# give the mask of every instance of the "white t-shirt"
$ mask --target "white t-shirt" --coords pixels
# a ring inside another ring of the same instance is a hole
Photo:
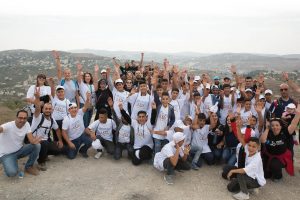
[[[175,120],[180,120],[181,118],[181,109],[182,109],[185,102],[185,99],[175,99],[177,100],[173,100],[169,103],[174,107]]]
[[[162,106],[161,107],[160,112],[156,114],[158,115],[156,123],[154,130],[157,131],[161,131],[165,130],[166,127],[167,129],[168,119],[168,112],[169,106],[166,107]],[[160,139],[165,139],[165,136],[160,135],[156,134],[153,134],[153,138]]]
[[[75,82],[76,81],[70,80],[64,80],[64,84],[62,85],[64,88],[65,94],[65,98],[66,98],[71,102],[75,102],[76,104],[76,95],[78,88],[78,87]],[[61,80],[59,82],[61,85]]]
[[[224,125],[226,124],[226,118],[229,112],[229,111],[234,112],[236,103],[236,97],[234,100],[234,107],[232,105],[232,97],[231,93],[228,97],[224,96],[223,103],[223,107],[224,108],[220,109],[220,123]]]
[[[138,93],[136,93],[128,97],[128,101],[131,105],[131,118],[133,119],[137,119],[137,113],[140,111],[144,111],[148,113],[148,116],[151,116],[151,108],[152,110],[151,102],[153,101],[153,97],[148,94],[144,95],[146,96],[141,96],[140,92]]]
[[[164,171],[164,168],[163,163],[166,158],[169,158],[175,155],[176,151],[175,142],[173,141],[171,141],[162,148],[161,152],[156,153],[155,155],[153,165],[154,163],[154,167],[161,171]],[[179,157],[183,157],[184,155],[182,146],[179,151]]]
[[[72,140],[76,139],[81,136],[84,132],[85,129],[83,121],[83,117],[84,113],[82,110],[83,109],[79,109],[77,114],[74,118],[69,115],[65,117],[63,121],[62,128],[63,130],[67,131],[69,139]]]
[[[191,142],[192,133],[191,132],[190,126],[188,126],[184,125],[183,121],[181,120],[176,120],[171,128],[167,131],[167,134],[166,138],[170,141],[174,140],[173,139],[173,136],[175,132],[175,130],[174,132],[175,127],[179,127],[179,128],[183,129],[183,132],[185,136],[185,140],[184,145],[189,145]]]
[[[245,167],[244,169],[247,175],[252,178],[257,180],[260,186],[264,186],[266,183],[266,181],[264,177],[264,174],[262,160],[260,153],[260,152],[255,153],[253,156],[249,157],[248,145],[246,145],[245,148],[246,157],[245,160]],[[237,157],[237,163],[234,165],[237,166],[238,161],[238,154]]]
[[[250,115],[254,115],[253,114],[251,110],[249,111],[245,111],[244,107],[243,109],[242,107],[241,114],[241,118],[243,125],[243,126],[247,126],[248,119]]]
[[[67,116],[69,112],[68,113],[68,109],[70,102],[69,100],[65,98],[64,100],[61,100],[56,97],[58,96],[55,96],[52,100],[53,113],[52,114],[53,119],[58,120],[63,120],[65,116]]]
[[[80,97],[80,103],[83,103],[84,104],[87,98],[86,95],[87,92],[91,93],[91,102],[89,102],[93,105],[95,105],[95,89],[93,84],[90,84],[84,83],[82,80],[80,84],[79,83]]]
[[[88,128],[94,131],[95,131],[97,136],[101,136],[104,139],[109,141],[113,141],[113,136],[112,131],[116,129],[116,125],[114,121],[111,119],[107,119],[106,123],[102,123],[98,120],[93,122],[92,124],[88,126]]]
[[[130,143],[130,138],[131,126],[129,125],[125,125],[123,124],[119,131],[119,135],[118,140],[119,143]]]
[[[34,85],[33,85],[28,89],[26,98],[30,98],[30,99],[34,98],[35,100],[35,96],[34,96],[36,88],[37,89],[39,89],[40,95],[40,97],[48,95],[51,97],[51,87],[49,86],[44,86],[38,87]],[[34,105],[33,103],[30,107],[31,108],[31,112],[34,113],[35,110]]]
[[[119,102],[122,102],[123,106],[123,108],[128,114],[128,102],[127,98],[129,94],[130,93],[124,90],[123,92],[120,92],[114,87],[112,92],[113,96],[114,105],[113,106],[115,111],[118,118],[121,119],[121,113],[119,107]]]
[[[199,146],[203,148],[203,149],[202,153],[206,153],[211,152],[211,150],[208,144],[208,140],[209,128],[210,125],[205,125],[203,128],[194,130],[192,135],[192,139],[191,146]]]
[[[51,123],[51,119],[49,120],[44,117],[44,119],[43,123],[40,128],[37,129],[36,132],[33,132],[38,126],[42,119],[42,114],[40,113],[38,117],[33,116],[31,127],[31,131],[33,134],[33,136],[41,137],[43,141],[44,140],[48,140],[48,135],[51,130],[50,129]],[[56,121],[54,120],[53,119],[53,124],[51,128],[55,130],[57,130],[59,128]]]
[[[149,120],[143,125],[139,124],[136,120],[133,119],[131,124],[134,130],[135,137],[134,138],[134,149],[139,149],[143,146],[146,145],[150,147],[152,150],[153,146],[153,140],[152,135],[150,131],[153,128]]]
[[[206,116],[208,119],[209,115],[209,111],[210,109],[213,105],[212,97],[210,93],[205,99],[204,102],[202,102],[200,106],[201,106],[201,112],[203,112]]]
[[[20,149],[22,148],[24,139],[26,135],[27,134],[31,132],[30,126],[28,122],[26,122],[24,126],[21,128],[20,129],[16,126],[15,121],[12,121],[1,125],[2,129],[3,127],[3,131],[4,132],[0,133],[0,157],[1,157],[8,154],[16,152]]]

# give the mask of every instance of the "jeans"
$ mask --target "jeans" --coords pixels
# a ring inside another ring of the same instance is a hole
[[[166,158],[163,163],[164,168],[167,170],[167,175],[174,175],[175,173],[174,169],[179,170],[190,170],[191,168],[191,167],[188,163],[187,161],[183,161],[183,160],[179,158],[177,163],[176,166],[173,166],[170,160],[170,158]]]
[[[5,174],[9,177],[12,177],[17,175],[18,173],[18,164],[17,160],[21,158],[25,157],[29,155],[29,157],[25,165],[25,169],[27,169],[33,166],[33,165],[37,159],[38,158],[41,146],[40,144],[25,144],[21,149],[16,152],[2,156],[0,159],[0,161],[3,165]]]
[[[236,148],[225,147],[223,150],[222,157],[222,162],[232,166],[234,166],[237,161],[236,154]]]
[[[214,161],[219,163],[220,159],[221,160],[223,149],[221,149],[223,148],[219,149],[215,147],[211,147],[212,153],[213,151]]]
[[[118,142],[115,147],[114,156],[115,160],[119,160],[122,156],[122,153],[123,149],[127,149],[128,154],[128,158],[132,158],[133,156],[133,146],[129,143],[120,143]]]
[[[50,142],[46,140],[42,140],[40,144],[41,144],[41,148],[39,154],[38,163],[45,163],[48,155],[57,155],[61,153],[62,151],[62,149],[59,149],[56,143],[54,142]]]
[[[84,114],[83,119],[84,123],[84,127],[87,128],[89,126],[93,113],[93,108],[88,108],[86,112]],[[80,103],[80,108],[82,108],[84,104]]]
[[[192,162],[193,164],[197,164],[198,166],[198,162],[200,158],[201,152],[202,154],[203,148],[200,146],[191,146],[190,153],[192,155],[194,155]]]
[[[67,148],[67,157],[70,159],[74,159],[76,156],[78,152],[79,149],[80,153],[86,153],[89,148],[90,148],[92,143],[92,139],[85,133],[84,132],[81,136],[71,141],[75,146],[76,147],[75,149]],[[81,148],[79,147],[83,144],[84,144]]]
[[[55,130],[53,128],[52,130],[53,136],[53,140],[56,141],[58,141],[58,137]],[[62,124],[63,120],[56,120],[57,123],[60,130],[61,132],[62,130]]]
[[[161,139],[163,140],[154,138],[153,137],[154,141],[154,155],[159,152],[161,151],[161,150],[164,146],[165,145],[170,142],[166,139]]]

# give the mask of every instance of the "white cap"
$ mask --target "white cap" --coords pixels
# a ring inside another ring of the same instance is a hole
[[[268,89],[266,91],[265,89],[265,94],[269,94],[273,95],[273,94],[272,90]]]
[[[176,132],[173,136],[173,139],[175,143],[177,143],[184,140],[185,138],[185,137],[184,133],[180,132]]]
[[[259,96],[259,100],[264,99],[265,99],[265,96],[261,94]]]
[[[293,103],[291,103],[287,105],[286,108],[295,109],[296,107],[297,106]]]
[[[123,83],[123,80],[121,79],[117,79],[116,81],[115,79],[115,84],[119,83]]]
[[[73,103],[69,104],[68,110],[69,109],[73,107],[77,107],[77,104],[76,103]]]
[[[95,150],[99,149],[103,149],[103,147],[99,139],[96,139],[96,140],[92,142],[92,148],[97,149]]]
[[[247,92],[253,92],[252,89],[248,88],[244,91]]]
[[[199,77],[198,75],[194,77],[195,82],[196,81],[199,81],[201,79],[200,76]]]
[[[56,91],[60,89],[64,89],[63,90],[65,89],[63,86],[59,85],[56,87]]]
[[[190,115],[186,115],[186,118],[193,120],[192,116]]]
[[[108,72],[104,69],[100,71],[102,72],[100,73],[104,73]]]

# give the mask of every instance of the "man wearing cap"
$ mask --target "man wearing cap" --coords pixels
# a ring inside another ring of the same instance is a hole
[[[61,132],[57,123],[54,118],[53,119],[51,115],[53,108],[52,103],[45,103],[42,109],[42,114],[41,111],[41,104],[39,98],[39,91],[36,91],[34,104],[35,106],[35,111],[33,117],[31,128],[33,136],[41,138],[40,145],[41,143],[41,148],[39,153],[38,164],[38,168],[43,171],[47,170],[46,164],[47,156],[50,155],[57,155],[61,153],[63,145],[62,137]],[[59,93],[61,91],[63,92],[63,86],[58,86],[57,89],[58,98],[57,99],[63,96],[63,93]],[[54,141],[49,137],[52,129],[55,130],[55,135],[56,139]]]
[[[101,75],[100,79],[107,79],[107,70],[106,69],[102,69],[100,73]]]
[[[218,76],[214,76],[213,81],[214,79],[214,84],[216,87],[217,85],[219,89],[222,90],[223,88],[221,83],[220,82],[220,77]]]
[[[167,172],[164,178],[167,184],[173,184],[173,177],[175,174],[175,169],[182,170],[188,170],[191,168],[190,167],[186,160],[189,154],[190,147],[188,146],[183,146],[185,138],[184,134],[181,132],[176,132],[173,136],[173,141],[172,141],[167,144],[162,148],[161,152],[156,153],[154,159],[154,167],[160,171],[162,171],[166,170]]]
[[[223,81],[223,85],[227,84],[230,85],[231,83],[231,79],[228,77],[224,77]]]
[[[273,93],[272,90],[268,89],[267,90],[266,89],[264,93],[265,95],[265,107],[269,112],[269,109],[272,103],[272,97]]]
[[[83,115],[87,110],[90,105],[91,93],[87,92],[86,94],[87,98],[83,107],[81,107],[83,108],[78,110],[78,107],[76,103],[71,103],[69,106],[69,110],[68,108],[70,114],[68,116],[64,117],[62,128],[62,135],[67,144],[67,147],[65,147],[66,153],[68,158],[70,159],[74,159],[79,151],[82,155],[82,156],[86,158],[88,157],[87,152],[92,143],[92,141],[96,139],[96,136],[92,134],[88,134],[84,132],[85,130],[83,119]]]
[[[283,111],[284,113],[285,108],[288,104],[293,103],[296,105],[298,105],[297,104],[294,99],[292,99],[289,95],[289,87],[286,83],[282,83],[280,86],[280,89],[281,97],[275,100],[274,100],[269,109],[269,110],[272,114],[272,116],[277,118],[281,118]]]

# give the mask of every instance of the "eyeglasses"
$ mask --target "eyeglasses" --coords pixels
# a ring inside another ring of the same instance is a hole
[[[280,91],[288,91],[288,89],[286,88],[282,88],[284,89],[280,89]]]

